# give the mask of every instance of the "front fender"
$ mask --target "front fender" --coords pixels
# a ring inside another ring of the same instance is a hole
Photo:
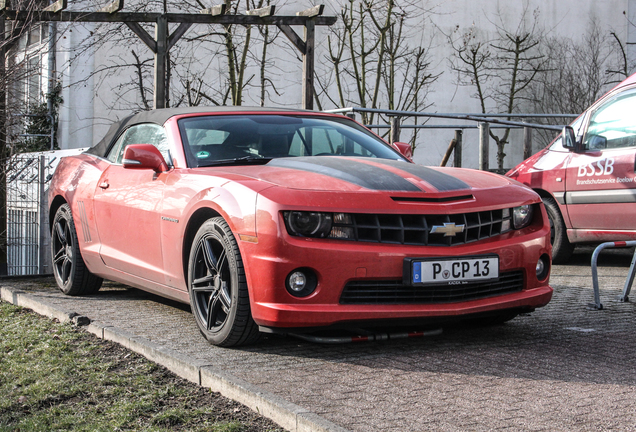
[[[239,236],[244,235],[252,237],[256,236],[256,219],[255,214],[258,191],[272,186],[266,183],[255,181],[248,181],[240,183],[217,177],[182,174],[177,171],[171,175],[164,199],[161,230],[164,259],[164,266],[169,285],[187,291],[187,261],[191,242],[197,230],[204,221],[216,215],[223,217],[236,237],[241,253],[244,253]]]

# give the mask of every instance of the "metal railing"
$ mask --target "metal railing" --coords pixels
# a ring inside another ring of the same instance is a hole
[[[61,157],[81,152],[85,149],[64,150],[18,154],[9,159],[7,169],[7,274],[12,276],[46,274],[52,274],[52,267],[50,251],[50,237],[48,219],[48,202],[47,197],[50,181]]]
[[[617,248],[632,247],[636,246],[636,241],[616,241],[614,242],[605,242],[596,247],[591,258],[591,263],[594,298],[594,303],[589,305],[593,309],[602,310],[603,306],[600,300],[600,294],[597,265],[598,257],[601,251],[607,248]],[[621,302],[629,302],[629,296],[636,274],[636,251],[634,252],[627,278],[625,282],[623,291],[621,295],[618,299]]]
[[[9,169],[7,173],[7,252],[8,274],[12,276],[44,274],[51,273],[50,256],[48,252],[49,237],[48,230],[48,217],[46,197],[48,182],[53,171],[55,161],[41,153],[26,153],[14,156],[9,161]]]
[[[524,160],[532,155],[532,129],[540,129],[558,131],[562,131],[563,125],[551,125],[510,120],[508,119],[559,118],[576,118],[580,114],[542,114],[520,113],[509,114],[457,113],[442,113],[390,110],[356,107],[350,107],[325,111],[333,113],[339,113],[354,118],[356,113],[365,114],[376,114],[390,118],[387,124],[368,124],[364,126],[374,129],[390,129],[389,143],[400,141],[400,134],[402,129],[455,129],[455,136],[449,145],[443,160],[445,164],[453,152],[455,166],[461,166],[462,138],[464,129],[479,129],[479,170],[489,170],[489,150],[490,138],[489,133],[490,129],[504,128],[523,129],[523,146]],[[420,118],[418,117],[469,121],[478,124],[403,124],[404,118]]]

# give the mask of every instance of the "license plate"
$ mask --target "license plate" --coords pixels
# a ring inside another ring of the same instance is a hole
[[[495,255],[481,256],[426,259],[407,259],[410,263],[410,282],[414,285],[457,285],[490,280],[499,278],[499,257]]]

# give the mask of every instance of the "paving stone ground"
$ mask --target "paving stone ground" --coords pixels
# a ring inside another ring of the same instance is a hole
[[[200,335],[189,308],[134,289],[113,285],[90,297],[76,298],[66,297],[56,292],[51,279],[3,280],[0,284],[27,290],[62,308],[143,337],[197,359],[214,363],[216,367],[300,406],[352,431],[490,431],[494,430],[555,431],[636,430],[636,304],[615,301],[622,289],[633,250],[604,252],[599,262],[601,298],[605,308],[601,312],[585,308],[592,301],[590,248],[576,254],[570,266],[554,266],[551,283],[555,290],[553,301],[546,307],[501,326],[482,328],[463,326],[445,328],[441,335],[427,338],[344,345],[319,345],[295,339],[270,336],[255,346],[236,349],[211,347]]]

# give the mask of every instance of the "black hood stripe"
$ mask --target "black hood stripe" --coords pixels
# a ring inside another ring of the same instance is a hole
[[[323,156],[321,157],[305,157],[283,158],[274,159],[266,165],[275,167],[295,169],[324,175],[339,179],[372,190],[400,191],[411,192],[421,192],[422,190],[412,183],[400,176],[391,172],[372,165],[361,163],[352,158],[344,158]],[[407,163],[402,163],[405,165],[412,165]]]
[[[470,189],[469,185],[461,180],[447,174],[420,165],[385,159],[373,159],[373,162],[390,166],[409,173],[428,183],[439,191],[442,192]]]

